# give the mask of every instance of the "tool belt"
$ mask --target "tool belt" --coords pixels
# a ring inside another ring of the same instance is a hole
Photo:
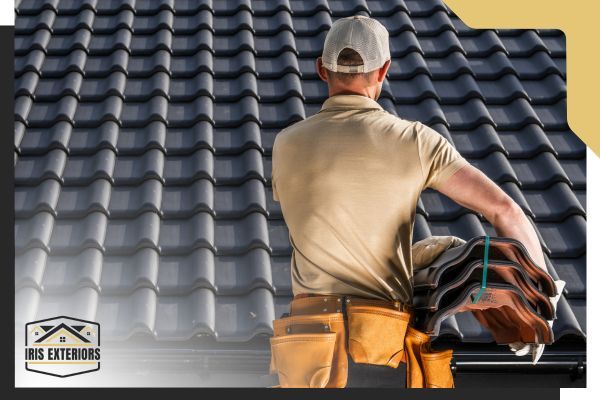
[[[346,386],[348,374],[348,354],[355,363],[382,365],[396,369],[401,362],[406,363],[406,380],[408,388],[450,388],[454,386],[450,365],[452,350],[432,351],[429,336],[411,327],[411,309],[399,302],[360,298],[352,296],[324,295],[297,295],[291,303],[289,313],[273,321],[274,335],[271,339],[271,356],[270,373],[278,375],[279,385],[273,387],[292,388],[341,388]]]

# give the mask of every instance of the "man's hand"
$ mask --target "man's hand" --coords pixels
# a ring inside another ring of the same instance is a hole
[[[439,188],[439,192],[445,195],[464,207],[470,209],[483,215],[494,227],[499,236],[512,238],[521,242],[525,247],[536,264],[547,271],[541,246],[533,226],[519,206],[498,186],[484,174],[476,168],[469,164],[459,170],[442,184]]]

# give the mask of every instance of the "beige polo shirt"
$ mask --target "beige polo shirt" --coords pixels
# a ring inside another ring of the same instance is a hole
[[[293,250],[291,259],[292,293],[345,294],[410,302],[412,298],[412,265],[411,246],[416,207],[420,194],[427,187],[436,188],[467,163],[454,147],[441,135],[421,123],[400,119],[383,110],[376,101],[360,95],[336,95],[327,99],[318,113],[281,131],[276,137],[273,149],[273,197],[280,202]]]

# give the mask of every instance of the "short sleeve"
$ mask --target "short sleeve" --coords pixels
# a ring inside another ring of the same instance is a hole
[[[417,121],[415,126],[418,144],[418,149],[424,181],[424,188],[430,188],[437,189],[448,179],[461,168],[468,164],[467,160],[461,156],[459,152],[439,133]]]

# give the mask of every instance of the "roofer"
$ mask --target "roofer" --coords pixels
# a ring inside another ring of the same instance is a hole
[[[411,277],[415,268],[412,251],[413,227],[418,199],[423,189],[432,188],[465,207],[483,215],[493,226],[499,236],[511,237],[523,243],[536,263],[545,269],[542,248],[532,225],[518,205],[499,187],[465,159],[443,136],[420,122],[401,119],[385,111],[377,102],[391,62],[388,31],[377,20],[361,16],[338,19],[327,34],[322,55],[315,61],[319,76],[328,86],[328,98],[316,114],[284,129],[276,137],[273,149],[272,197],[280,202],[292,247],[291,267],[292,287],[297,314],[309,314],[328,310],[327,302],[343,299],[379,299],[382,304],[392,304],[400,311],[409,309],[412,297]],[[344,386],[353,382],[346,380],[344,344],[335,346],[321,333],[317,340],[308,336],[307,341],[282,339],[273,343],[276,370],[286,369],[287,386],[309,386]],[[368,334],[358,330],[381,323],[378,328],[396,326],[394,321],[364,319],[364,326],[355,328],[357,337],[363,333],[365,342],[352,337],[354,327],[350,326],[348,345],[352,363],[378,364],[376,355],[389,350],[384,348],[391,339],[383,333],[367,343]],[[311,374],[318,369],[316,365],[301,367],[298,361],[299,354],[305,354],[307,364],[318,362],[319,352],[334,352],[333,370]],[[439,237],[427,242],[436,251],[463,243],[459,238]],[[287,332],[307,335],[320,333],[287,324]],[[288,352],[296,353],[295,367],[283,365]],[[398,335],[404,335],[408,328],[400,322]],[[406,353],[400,361],[409,362],[411,354]],[[314,342],[322,343],[320,348],[309,346]],[[353,320],[360,326],[361,320],[357,317]],[[398,362],[383,361],[389,366]]]

